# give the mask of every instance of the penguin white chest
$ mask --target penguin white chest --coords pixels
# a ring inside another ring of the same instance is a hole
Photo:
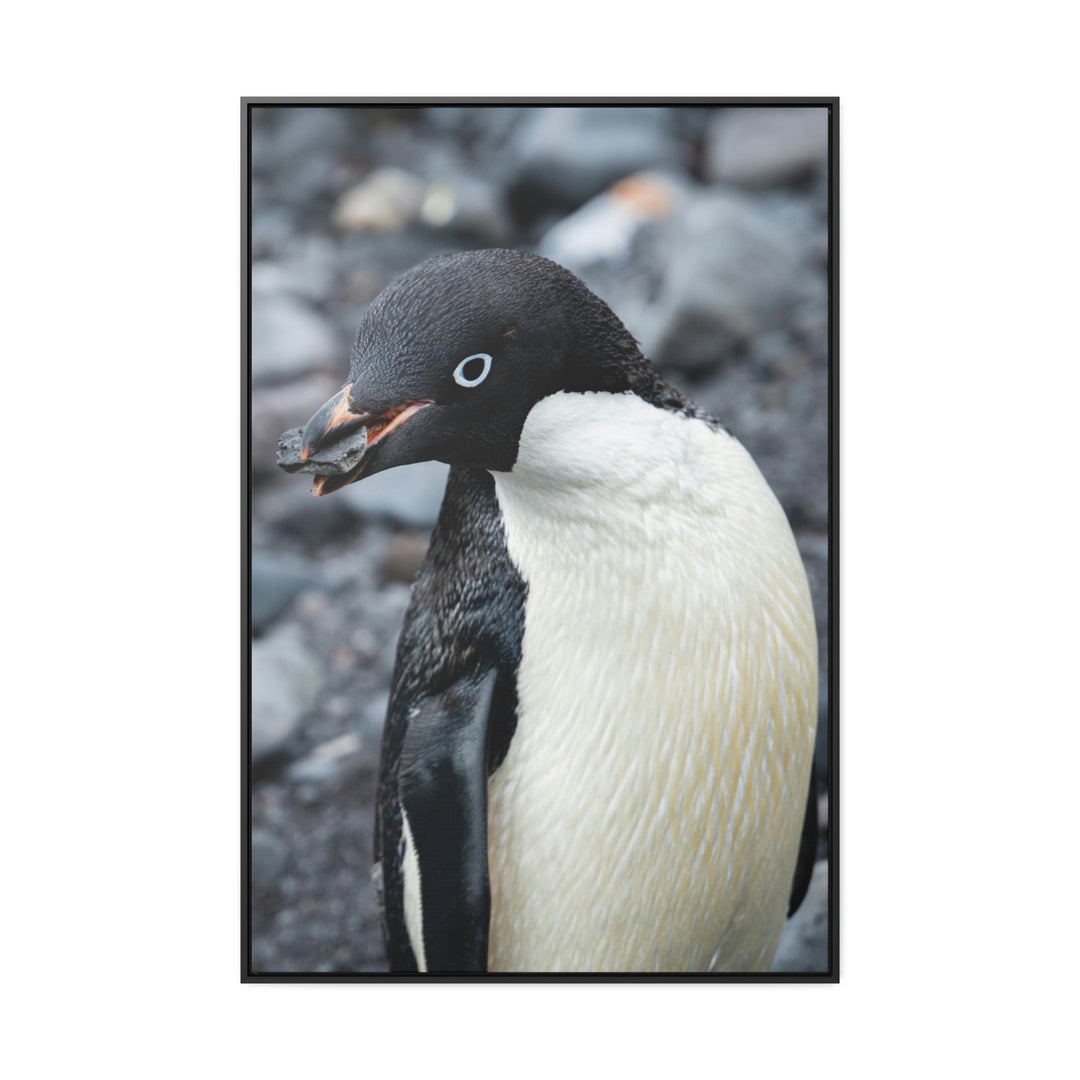
[[[513,472],[493,474],[510,556],[528,586],[518,688],[518,725],[505,760],[489,781],[489,868],[492,891],[488,970],[767,970],[784,922],[805,806],[816,719],[816,637],[807,580],[786,517],[753,462],[737,440],[698,421],[652,407],[632,394],[562,394],[543,399],[528,415]]]

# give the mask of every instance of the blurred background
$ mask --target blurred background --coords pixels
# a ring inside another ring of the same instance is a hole
[[[821,671],[817,764],[821,834],[811,893],[785,931],[775,970],[820,971],[827,969],[828,289],[827,109],[820,107],[282,107],[254,108],[251,123],[252,578],[252,965],[259,972],[372,972],[387,970],[371,881],[375,771],[398,632],[439,506],[447,468],[436,463],[391,470],[318,500],[310,496],[310,477],[286,475],[275,467],[275,444],[281,431],[301,424],[344,382],[351,340],[368,304],[391,279],[433,253],[496,246],[536,250],[571,269],[612,306],[666,378],[726,423],[752,454],[787,511],[809,575],[817,618]]]

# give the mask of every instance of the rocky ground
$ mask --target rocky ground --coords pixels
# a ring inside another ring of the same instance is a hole
[[[432,253],[509,245],[539,251],[574,270],[615,309],[665,376],[720,418],[750,450],[789,514],[811,581],[821,645],[820,737],[827,727],[827,194],[824,109],[613,108],[256,108],[252,128],[252,930],[252,964],[258,972],[361,972],[386,970],[370,881],[375,769],[397,634],[441,499],[446,467],[431,463],[381,474],[325,499],[312,499],[307,478],[279,473],[274,454],[278,433],[304,421],[344,380],[349,344],[366,306],[392,278]],[[781,945],[777,970],[818,971],[826,969],[827,842],[823,828],[812,891]],[[819,799],[824,823],[828,810],[825,738],[819,737]]]

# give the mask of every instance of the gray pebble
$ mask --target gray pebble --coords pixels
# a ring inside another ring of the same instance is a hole
[[[372,475],[341,490],[340,495],[358,515],[369,520],[384,520],[396,524],[418,528],[431,528],[435,524],[444,493],[449,467],[442,463],[433,461],[400,467]],[[339,497],[337,493],[329,498]]]
[[[716,116],[709,133],[707,172],[713,180],[749,186],[761,186],[798,182],[825,170],[828,147],[828,109],[823,107],[761,108],[727,108]]]
[[[288,856],[288,851],[283,841],[273,834],[263,829],[255,829],[251,832],[251,855],[252,887],[256,894],[275,884],[285,866]]]
[[[252,711],[251,753],[253,761],[257,762],[284,750],[300,727],[304,714],[314,701],[319,681],[318,667],[305,646],[297,627],[288,625],[253,643],[251,651]]]
[[[308,588],[316,587],[321,584],[321,578],[316,565],[296,557],[255,552],[252,556],[251,577],[251,612],[253,632],[258,635],[265,633],[269,628],[290,606],[299,593]]]
[[[251,311],[251,342],[252,376],[255,382],[279,382],[319,369],[333,371],[342,364],[346,353],[331,324],[305,301],[286,292],[276,293],[258,292],[252,294]]]

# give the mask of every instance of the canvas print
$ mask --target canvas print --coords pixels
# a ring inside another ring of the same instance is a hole
[[[836,493],[829,483],[835,371],[836,100],[741,102],[248,102],[244,103],[249,417],[249,686],[245,687],[244,979],[475,978],[836,979],[835,716],[830,567]]]

